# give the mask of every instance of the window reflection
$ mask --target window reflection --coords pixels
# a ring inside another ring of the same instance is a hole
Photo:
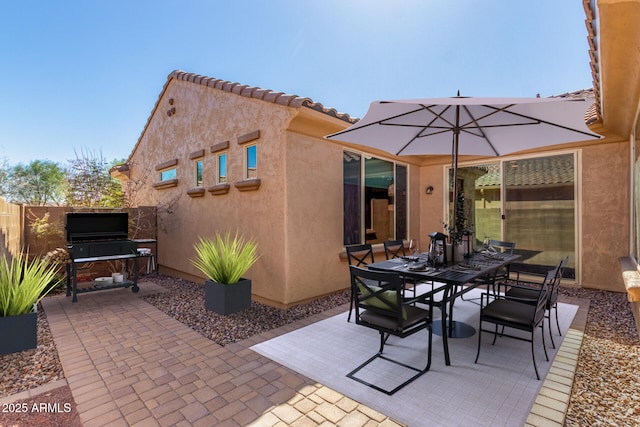
[[[216,183],[218,184],[227,182],[227,157],[226,153],[222,153],[217,155],[217,176]]]
[[[246,163],[247,167],[246,172],[246,178],[257,178],[257,145],[251,145],[246,148]]]
[[[176,179],[177,173],[176,168],[172,168],[160,172],[160,179],[161,181],[165,181],[173,179]]]
[[[403,165],[370,156],[364,156],[364,163],[360,154],[345,150],[343,160],[344,229],[344,245],[363,243],[379,243],[393,239],[405,239],[407,235],[407,168]]]
[[[196,187],[201,187],[203,184],[203,162],[202,160],[198,160],[197,162],[196,160],[195,171],[195,183]]]

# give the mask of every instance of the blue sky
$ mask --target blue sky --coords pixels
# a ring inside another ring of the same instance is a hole
[[[25,163],[38,159],[64,163],[82,152],[101,153],[108,160],[127,157],[137,141],[170,72],[176,69],[302,96],[361,118],[373,100],[454,96],[458,90],[465,96],[544,97],[592,87],[585,20],[582,0],[549,0],[527,1],[499,0],[193,0],[186,2],[160,0],[20,1],[3,1],[0,28],[0,157],[10,164]]]

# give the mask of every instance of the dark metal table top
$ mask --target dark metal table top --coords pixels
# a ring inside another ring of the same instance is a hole
[[[391,271],[397,272],[405,276],[414,277],[420,279],[440,282],[451,285],[459,285],[467,283],[477,278],[485,276],[494,270],[507,265],[522,257],[519,255],[514,255],[499,253],[474,253],[469,257],[465,258],[462,262],[441,265],[434,268],[430,266],[426,254],[420,254],[416,257],[411,257],[397,258],[368,264],[368,268],[376,270]]]

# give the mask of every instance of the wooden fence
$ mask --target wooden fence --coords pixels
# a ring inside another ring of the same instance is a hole
[[[21,206],[9,203],[0,197],[0,256],[6,256],[10,258],[20,254],[22,245],[22,213]]]

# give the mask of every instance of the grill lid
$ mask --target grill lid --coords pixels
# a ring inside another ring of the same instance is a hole
[[[128,239],[128,212],[70,212],[66,214],[65,230],[66,228],[66,238],[68,242],[96,241],[105,240],[117,240]]]

